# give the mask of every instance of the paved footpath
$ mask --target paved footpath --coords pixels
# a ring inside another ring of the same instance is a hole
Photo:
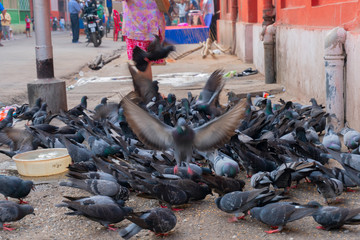
[[[21,99],[22,101],[27,89],[27,83],[33,82],[36,78],[35,34],[33,32],[31,38],[26,38],[25,35],[15,35],[15,40],[7,41],[2,41],[4,46],[0,48],[0,103],[6,103]],[[103,53],[103,54],[110,53],[124,45],[124,42],[115,42],[110,38],[103,38],[103,42],[100,47],[96,48],[91,44],[86,46],[84,34],[80,36],[81,43],[75,44],[71,42],[70,32],[66,31],[64,32],[52,32],[52,39],[54,62],[54,67],[55,77],[59,79],[65,78],[76,73],[89,61],[94,59],[98,54]],[[24,100],[27,102],[27,95]]]

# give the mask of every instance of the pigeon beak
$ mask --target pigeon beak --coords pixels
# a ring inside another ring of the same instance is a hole
[[[248,212],[248,215],[252,215],[250,213],[250,209]]]
[[[37,215],[35,213],[31,213],[35,216]]]
[[[33,191],[37,190],[36,189],[35,185],[33,185],[32,188]]]

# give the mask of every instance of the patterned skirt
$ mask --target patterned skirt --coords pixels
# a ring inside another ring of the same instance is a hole
[[[140,40],[130,39],[126,37],[127,53],[129,61],[130,60],[132,60],[132,56],[133,50],[134,49],[136,45],[137,46],[146,51],[151,42],[150,40]],[[160,64],[164,64],[165,62],[165,60],[163,59],[159,59],[161,60],[154,61],[151,63]],[[160,38],[161,40],[161,35]]]

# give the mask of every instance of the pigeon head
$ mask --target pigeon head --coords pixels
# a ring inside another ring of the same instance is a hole
[[[202,183],[199,183],[201,188],[201,191],[205,193],[207,194],[205,195],[211,194],[209,195],[213,195],[211,188],[206,184]]]
[[[41,98],[37,98],[35,102],[35,105],[39,107],[41,107],[42,98],[41,100]]]
[[[222,172],[228,177],[235,177],[238,172],[239,168],[238,167],[233,165],[230,163],[225,163],[222,169]]]
[[[107,103],[108,98],[105,97],[101,99],[101,104],[105,104],[104,105]]]
[[[177,124],[177,133],[180,134],[184,134],[186,130],[187,125],[185,119],[183,118],[179,118]]]
[[[219,209],[221,209],[221,205],[220,204],[222,197],[217,198],[215,199],[215,203]]]
[[[258,220],[262,219],[260,218],[260,214],[262,209],[261,207],[254,207],[256,208],[252,208],[250,211],[250,215]]]
[[[20,211],[19,210],[20,219],[25,216],[29,214],[31,214],[35,215],[34,212],[34,208],[31,206],[26,204],[24,205],[19,205]]]
[[[323,207],[322,206],[319,202],[315,201],[310,201],[310,203],[309,201],[307,205],[315,206],[319,207]]]
[[[119,206],[124,207],[125,205],[125,201],[123,200],[117,200],[116,202]]]
[[[176,98],[174,94],[170,93],[169,93],[167,97],[167,102],[171,104],[172,103],[176,101]]]

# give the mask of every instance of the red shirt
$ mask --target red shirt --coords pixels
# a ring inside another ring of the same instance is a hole
[[[30,28],[30,26],[31,20],[29,18],[25,18],[26,26],[26,28]]]

